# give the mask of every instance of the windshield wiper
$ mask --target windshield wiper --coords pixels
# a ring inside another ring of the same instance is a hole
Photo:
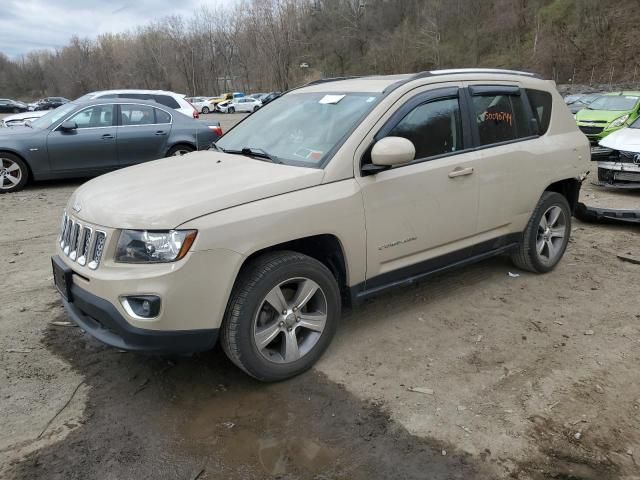
[[[225,152],[225,150],[217,145],[215,142],[212,142],[209,147],[210,149],[212,148],[218,151]]]
[[[240,150],[223,150],[225,153],[236,154],[268,160],[272,163],[283,164],[283,162],[276,157],[270,154],[261,148],[245,147]]]

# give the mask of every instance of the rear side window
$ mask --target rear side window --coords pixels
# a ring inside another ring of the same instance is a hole
[[[172,97],[167,95],[153,95],[153,99],[158,103],[173,109],[179,109],[180,107],[179,103]]]
[[[161,124],[167,123],[171,123],[171,116],[166,112],[162,110],[158,109],[153,109],[155,110],[156,118],[156,123]]]
[[[472,102],[479,135],[480,145],[484,146],[514,140],[525,137],[530,136],[529,128],[522,102],[521,96],[504,94],[489,94],[472,96]]]
[[[121,116],[120,121],[120,125],[126,126],[131,125],[149,125],[155,123],[154,108],[146,105],[121,105],[120,108]]]
[[[534,116],[538,122],[539,135],[544,135],[548,130],[551,118],[552,102],[552,97],[549,92],[532,89],[526,89],[527,96]]]
[[[406,138],[414,144],[416,151],[415,159],[421,159],[449,153],[462,149],[462,134],[459,104],[457,98],[449,98],[429,102],[419,105],[409,112],[387,135]]]

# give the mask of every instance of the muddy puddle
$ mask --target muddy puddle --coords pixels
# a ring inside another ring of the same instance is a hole
[[[194,357],[163,358],[124,353],[102,346],[75,328],[49,328],[43,341],[47,348],[63,358],[82,374],[90,389],[84,416],[65,439],[33,453],[10,467],[10,475],[16,479],[268,479],[455,479],[490,478],[485,469],[491,462],[478,463],[471,457],[437,441],[414,437],[390,420],[382,405],[358,401],[342,387],[313,371],[287,382],[265,385],[252,380],[233,367],[219,350]],[[55,421],[46,436],[56,431]]]

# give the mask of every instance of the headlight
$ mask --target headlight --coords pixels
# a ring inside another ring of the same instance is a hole
[[[616,128],[621,126],[626,122],[629,117],[629,113],[624,115],[614,120],[609,126],[609,128]]]
[[[120,234],[115,255],[115,261],[125,263],[157,263],[177,261],[184,257],[191,247],[197,234],[197,230],[144,231],[140,230],[123,230]]]

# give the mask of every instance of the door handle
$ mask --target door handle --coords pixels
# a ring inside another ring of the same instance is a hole
[[[156,131],[155,134],[157,136],[163,136],[167,134],[163,131]]]
[[[470,175],[474,173],[474,169],[471,167],[466,168],[456,167],[455,169],[448,174],[449,178],[455,178],[457,177]]]
[[[114,139],[115,137],[111,134],[105,134],[100,137],[104,140],[110,139]]]

